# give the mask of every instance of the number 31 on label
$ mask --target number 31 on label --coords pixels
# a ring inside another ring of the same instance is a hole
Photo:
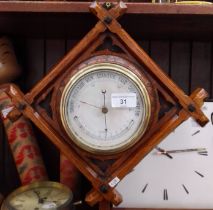
[[[122,107],[124,108],[126,107],[131,108],[136,107],[136,93],[112,93],[111,96],[111,106],[114,108],[118,108]]]

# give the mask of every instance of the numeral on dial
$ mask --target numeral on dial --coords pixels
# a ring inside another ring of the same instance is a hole
[[[194,171],[195,173],[199,175],[199,176],[203,178],[204,176],[204,175],[197,171]]]
[[[168,200],[168,194],[167,189],[164,189],[163,194],[163,198],[164,200]]]
[[[144,187],[141,192],[144,193],[146,191],[148,184],[148,182]]]
[[[194,136],[199,133],[200,133],[200,130],[198,130],[191,135]]]
[[[182,186],[186,193],[189,194],[189,192],[185,185],[183,183]]]

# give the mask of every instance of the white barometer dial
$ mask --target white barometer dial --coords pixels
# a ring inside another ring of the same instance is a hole
[[[150,116],[150,100],[146,89],[143,83],[136,74],[133,73],[125,67],[116,64],[108,63],[97,63],[83,68],[70,78],[64,89],[61,100],[60,109],[61,120],[66,132],[75,143],[83,149],[93,153],[102,154],[109,154],[122,151],[128,148],[139,140],[146,130]]]

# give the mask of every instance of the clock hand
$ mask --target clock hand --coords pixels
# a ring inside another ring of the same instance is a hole
[[[191,148],[189,149],[172,150],[169,150],[159,151],[158,154],[162,154],[175,153],[179,153],[190,152],[194,152],[195,151],[196,152],[207,153],[207,152],[206,148]]]
[[[40,193],[35,190],[32,191],[36,194],[36,195],[38,199],[38,203],[44,204],[42,203],[44,203],[44,199],[40,197]]]
[[[168,155],[168,152],[161,148],[156,146],[155,149],[159,151],[160,153],[161,154],[162,154],[170,158],[170,159],[174,159],[173,158],[169,153]]]
[[[81,103],[91,106],[96,108],[100,109],[102,108],[95,105],[82,101],[78,101]]]

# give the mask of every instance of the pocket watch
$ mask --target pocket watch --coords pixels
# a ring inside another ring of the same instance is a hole
[[[69,188],[61,184],[56,182],[46,181],[42,181],[38,182],[35,182],[31,184],[24,186],[21,187],[17,189],[13,192],[4,200],[2,205],[1,210],[67,210],[71,209],[71,202],[73,197],[72,193],[69,189]]]
[[[149,123],[151,112],[150,98],[147,90],[141,78],[132,70],[136,69],[131,63],[128,68],[117,61],[128,62],[115,56],[97,56],[96,63],[88,64],[78,68],[78,71],[67,81],[63,91],[60,103],[60,115],[62,124],[66,132],[72,141],[82,149],[95,154],[110,154],[124,151],[136,143],[142,136],[145,132]],[[110,62],[106,61],[111,59],[115,59]]]
[[[194,209],[213,209],[213,201],[212,197],[213,187],[213,169],[212,165],[213,159],[213,140],[212,123],[208,123],[205,127],[201,128],[191,117],[177,128],[154,149],[121,181],[117,187],[117,190],[123,195],[123,201],[119,207],[130,208],[160,208],[179,209],[183,208]],[[213,103],[207,101],[202,108],[205,114],[211,119],[213,115]]]

